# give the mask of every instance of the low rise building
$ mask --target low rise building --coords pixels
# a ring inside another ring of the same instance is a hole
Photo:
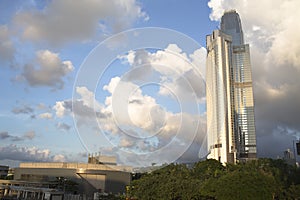
[[[7,195],[10,190],[16,191],[14,195],[26,195],[22,190],[14,190],[16,185],[14,183],[22,182],[24,190],[24,184],[33,182],[37,185],[46,185],[50,183],[55,184],[54,188],[66,194],[71,194],[82,195],[88,198],[93,196],[95,192],[104,193],[120,194],[125,193],[126,186],[130,184],[132,168],[127,166],[118,166],[115,158],[106,156],[89,156],[88,163],[78,163],[56,162],[40,162],[20,163],[19,167],[14,169],[14,179],[8,189],[6,185],[2,195]],[[30,194],[34,194],[35,196],[40,195],[38,199],[42,197],[42,193],[48,192],[44,188],[40,188],[39,192],[35,193],[30,190]],[[51,190],[52,193],[57,191]]]

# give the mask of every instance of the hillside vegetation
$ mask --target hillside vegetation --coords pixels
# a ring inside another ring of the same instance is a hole
[[[131,185],[127,189],[127,199],[133,199],[150,200],[154,199],[173,200],[207,199],[228,200],[241,200],[253,199],[257,200],[280,199],[300,199],[300,170],[294,166],[287,165],[283,160],[259,159],[244,163],[240,163],[235,165],[231,164],[224,166],[219,162],[215,160],[208,160],[196,163],[191,169],[182,164],[172,164],[158,170],[148,173],[140,174],[138,179],[132,181]]]

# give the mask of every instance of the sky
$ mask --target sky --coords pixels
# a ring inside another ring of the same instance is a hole
[[[235,9],[240,15],[246,42],[250,45],[253,80],[258,157],[274,157],[283,156],[283,151],[288,148],[293,149],[293,142],[300,139],[300,104],[300,39],[298,22],[300,1],[296,0],[191,0],[187,1],[179,0],[152,1],[148,0],[84,0],[80,1],[70,0],[27,0],[1,0],[0,5],[0,89],[2,93],[0,100],[0,164],[16,166],[21,162],[87,162],[87,154],[101,154],[117,156],[119,164],[138,166],[145,166],[154,163],[172,162],[179,159],[186,162],[196,160],[206,155],[205,70],[205,37],[218,27],[221,16],[225,10]]]

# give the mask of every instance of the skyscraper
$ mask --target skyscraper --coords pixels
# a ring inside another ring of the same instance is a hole
[[[244,161],[250,159],[256,158],[256,139],[254,113],[254,107],[250,58],[249,45],[244,43],[243,33],[240,18],[236,11],[232,10],[224,13],[221,20],[221,29],[213,31],[212,35],[208,35],[206,39],[207,53],[206,87],[207,95],[207,127],[208,149],[210,153],[207,158],[216,159],[223,163],[234,163],[238,161]]]

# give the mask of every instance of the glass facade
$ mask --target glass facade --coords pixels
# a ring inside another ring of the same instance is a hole
[[[236,139],[237,147],[237,151],[240,159],[244,159],[256,157],[256,141],[255,126],[254,105],[252,83],[252,74],[251,69],[250,58],[249,45],[242,45],[238,46],[233,46],[233,77],[234,99],[235,127]]]
[[[239,16],[235,11],[229,11],[223,15],[221,23],[221,30],[215,30],[212,35],[208,35],[206,39],[207,47],[207,79],[207,128],[208,147],[210,153],[208,158],[216,159],[224,163],[233,163],[237,160],[251,159],[256,157],[256,141],[253,96],[251,67],[250,60],[249,45],[244,44],[242,28]]]
[[[221,31],[226,34],[231,36],[232,38],[232,45],[237,46],[235,45],[240,45],[244,44],[243,32],[242,30],[241,21],[239,15],[233,10],[231,11],[225,12],[221,19]]]

